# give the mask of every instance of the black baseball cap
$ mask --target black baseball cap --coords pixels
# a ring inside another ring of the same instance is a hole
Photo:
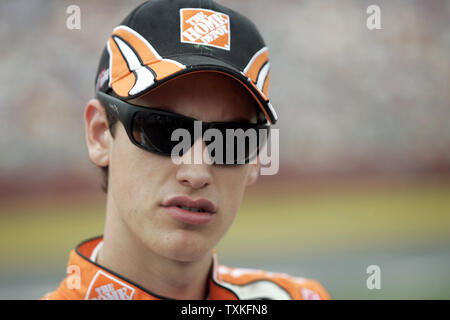
[[[254,24],[244,16],[211,0],[150,0],[137,7],[114,29],[102,53],[96,77],[96,90],[112,95],[126,101],[143,95],[167,81],[188,73],[199,72],[217,72],[231,77],[246,87],[258,103],[265,117],[271,124],[275,124],[278,117],[268,98],[268,89],[270,77],[270,67],[267,47]]]

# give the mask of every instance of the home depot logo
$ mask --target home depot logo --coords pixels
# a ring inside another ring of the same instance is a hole
[[[230,29],[229,16],[222,13],[204,9],[198,9],[186,8],[184,9],[180,9],[180,24],[181,42],[186,43],[206,45],[227,50],[230,50]]]
[[[135,291],[136,290],[123,282],[101,271],[98,271],[92,280],[89,286],[85,299],[88,300],[132,300]]]

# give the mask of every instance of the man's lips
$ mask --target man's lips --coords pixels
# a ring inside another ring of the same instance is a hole
[[[164,207],[166,212],[170,215],[176,219],[185,223],[192,224],[205,224],[212,220],[217,210],[216,206],[210,201],[204,198],[196,200],[191,199],[185,196],[177,196],[169,199],[163,202],[161,206]]]
[[[181,207],[181,209],[203,212],[214,214],[217,210],[216,205],[208,199],[202,198],[194,200],[186,196],[177,196],[169,199],[163,202],[162,205],[164,207]]]

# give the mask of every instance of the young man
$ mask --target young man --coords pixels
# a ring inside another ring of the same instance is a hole
[[[96,98],[88,102],[85,112],[86,138],[90,159],[99,167],[108,168],[105,235],[81,243],[70,255],[68,266],[71,273],[54,292],[46,294],[43,299],[320,299],[328,299],[329,295],[317,281],[268,272],[219,266],[214,249],[230,227],[239,209],[245,188],[256,181],[259,174],[259,162],[255,161],[260,143],[253,151],[247,143],[244,158],[232,157],[224,164],[218,162],[213,153],[205,152],[207,161],[191,162],[196,150],[209,150],[205,139],[192,138],[189,145],[191,152],[172,153],[175,143],[171,138],[174,131],[181,128],[194,134],[194,119],[202,121],[202,128],[213,128],[221,134],[228,129],[266,129],[278,119],[268,99],[269,69],[267,49],[255,26],[245,17],[212,1],[182,0],[175,1],[153,0],[138,6],[113,32],[101,57],[96,86]],[[227,159],[231,149],[225,144],[222,156]]]

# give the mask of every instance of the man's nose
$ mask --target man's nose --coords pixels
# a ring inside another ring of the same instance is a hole
[[[202,138],[200,138],[195,141],[194,145],[190,148],[190,152],[186,152],[181,159],[182,161],[178,168],[176,175],[177,180],[182,184],[190,187],[196,189],[200,189],[205,187],[212,183],[212,179],[211,164],[208,164],[208,160],[210,161],[209,155],[206,149],[206,146]],[[205,151],[206,157],[202,156]]]

